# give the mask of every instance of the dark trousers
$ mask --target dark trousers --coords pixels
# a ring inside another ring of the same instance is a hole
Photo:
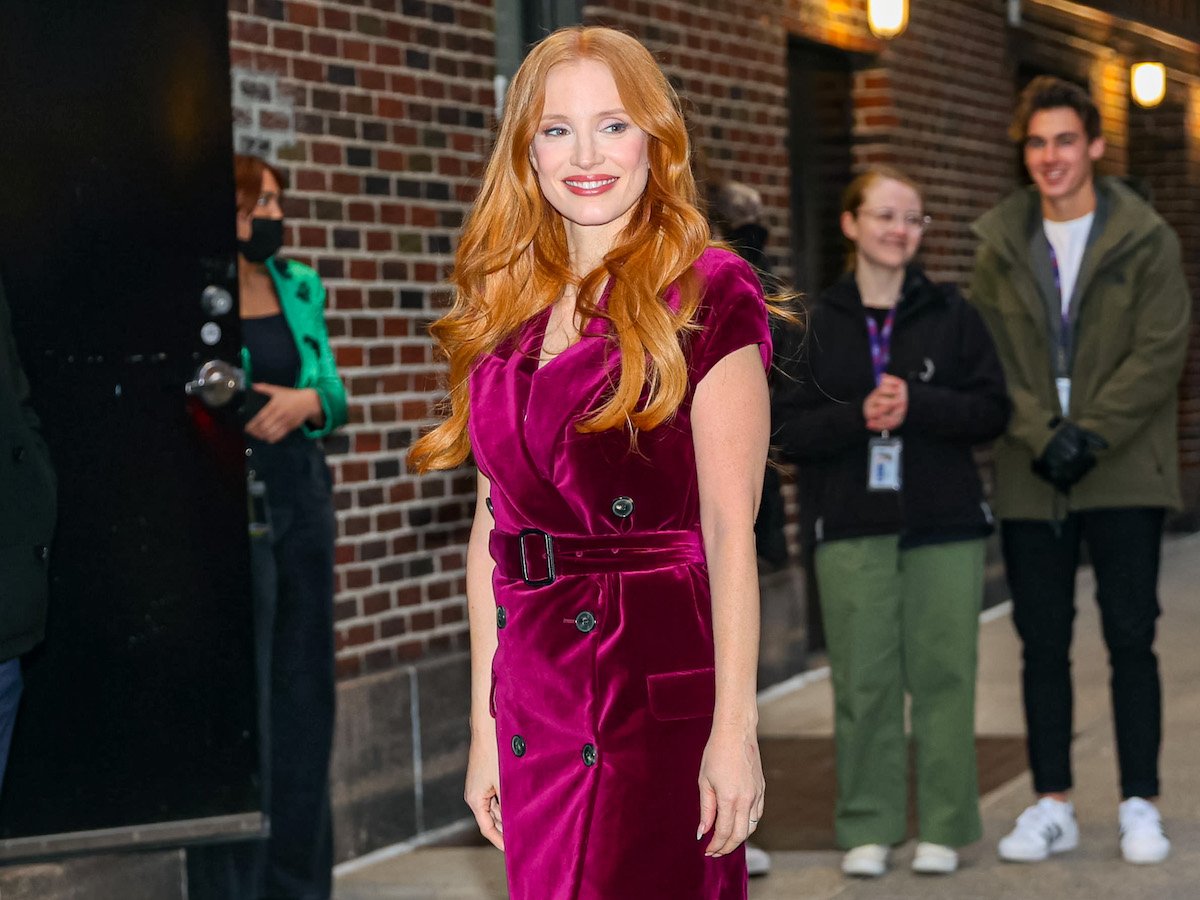
[[[2,787],[13,731],[23,687],[23,683],[19,657],[0,662],[0,787]]]
[[[271,834],[267,841],[188,850],[189,898],[197,900],[327,900],[331,896],[333,853],[328,774],[335,714],[333,607],[335,529],[329,471],[320,448],[298,434],[272,447],[251,440],[251,467],[257,479],[266,485],[267,527],[251,539],[260,688],[265,698],[263,738],[267,750],[264,771]]]
[[[1070,514],[1062,523],[1011,519],[1002,523],[1002,546],[1013,603],[1013,620],[1023,643],[1023,685],[1029,756],[1036,791],[1043,794],[1071,789],[1072,695],[1070,649],[1075,611],[1074,590],[1082,540],[1087,542],[1096,581],[1096,593],[1111,670],[1111,688],[1122,796],[1155,797],[1159,793],[1158,760],[1161,738],[1161,683],[1153,645],[1159,607],[1157,590],[1164,512],[1161,508],[1093,509]]]

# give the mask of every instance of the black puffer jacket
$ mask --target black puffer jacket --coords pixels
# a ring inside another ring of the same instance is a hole
[[[776,379],[772,412],[774,441],[788,460],[799,464],[801,516],[805,540],[825,540],[898,533],[904,547],[981,536],[991,531],[991,515],[985,503],[971,448],[1003,433],[1010,413],[1002,368],[983,321],[952,286],[935,284],[914,266],[907,273],[896,316],[887,371],[908,381],[908,415],[896,434],[903,438],[901,491],[867,491],[868,441],[873,435],[866,428],[861,405],[875,385],[865,314],[853,275],[849,273],[822,294],[809,313],[804,341],[794,334],[784,352],[783,374]]]

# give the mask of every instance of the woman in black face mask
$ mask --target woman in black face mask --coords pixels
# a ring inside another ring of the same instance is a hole
[[[328,898],[331,892],[332,846],[329,807],[328,773],[334,718],[333,590],[335,529],[330,473],[318,440],[346,422],[346,397],[329,344],[324,317],[326,293],[315,270],[277,255],[283,241],[282,176],[274,167],[254,156],[235,157],[239,281],[244,367],[249,385],[244,412],[251,498],[266,498],[255,505],[252,548],[260,686],[269,704],[269,721],[264,729],[270,759],[266,761],[271,834],[255,864],[254,887],[239,887],[237,897]],[[235,892],[227,886],[214,894],[226,899]]]

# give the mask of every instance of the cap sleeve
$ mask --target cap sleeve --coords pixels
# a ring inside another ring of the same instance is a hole
[[[758,345],[764,369],[770,370],[772,350],[767,310],[760,282],[753,268],[739,257],[727,251],[713,249],[706,252],[700,263],[705,283],[703,297],[695,319],[699,329],[692,334],[689,362],[692,385],[698,385],[713,366],[726,356],[746,346]]]

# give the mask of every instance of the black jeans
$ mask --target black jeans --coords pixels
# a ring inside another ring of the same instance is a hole
[[[1070,748],[1072,732],[1072,696],[1070,650],[1075,613],[1074,590],[1082,540],[1087,542],[1097,585],[1096,595],[1111,668],[1111,687],[1122,795],[1126,797],[1154,797],[1159,793],[1158,760],[1161,737],[1161,683],[1153,645],[1159,608],[1157,589],[1164,515],[1161,508],[1118,508],[1073,512],[1061,523],[1012,519],[1002,523],[1002,546],[1013,603],[1014,623],[1023,642],[1023,685],[1029,756],[1036,791],[1043,793],[1066,791],[1072,787]]]
[[[320,447],[297,432],[276,446],[247,439],[252,452],[248,465],[266,486],[267,530],[251,539],[260,692],[265,693],[265,781],[271,836],[264,842],[216,845],[188,850],[189,897],[198,900],[327,900],[331,896],[333,855],[328,772],[331,753],[335,708],[333,609],[335,528],[329,471]]]

